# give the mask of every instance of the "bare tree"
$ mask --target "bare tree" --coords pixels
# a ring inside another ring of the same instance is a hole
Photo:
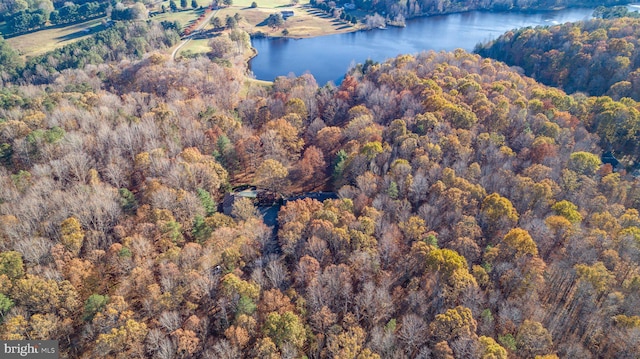
[[[385,18],[380,15],[377,13],[373,14],[375,15],[367,15],[365,18],[365,23],[367,28],[370,29],[381,27],[384,27],[386,23]]]
[[[237,347],[231,345],[229,341],[225,339],[221,339],[213,345],[212,349],[208,350],[204,353],[204,358],[209,359],[237,359],[241,358],[241,353]]]
[[[398,337],[407,347],[409,355],[413,355],[418,348],[420,348],[427,338],[428,326],[424,320],[415,314],[407,314],[402,318],[401,327],[398,332]]]
[[[284,284],[286,284],[287,279],[288,275],[287,270],[280,258],[276,258],[269,261],[265,268],[265,274],[273,288],[284,289]]]
[[[181,320],[180,315],[177,311],[172,311],[168,312],[166,311],[161,313],[160,317],[158,319],[159,323],[169,332],[172,332],[181,327]]]
[[[16,251],[20,252],[23,256],[24,260],[32,264],[39,264],[43,257],[48,254],[52,245],[51,241],[47,239],[39,237],[34,238],[27,238],[17,242],[14,247]]]

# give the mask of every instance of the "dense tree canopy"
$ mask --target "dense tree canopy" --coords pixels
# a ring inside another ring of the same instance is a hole
[[[88,42],[31,60],[20,78],[9,79],[0,92],[0,339],[57,338],[66,357],[197,357],[430,358],[614,357],[639,351],[640,182],[632,175],[601,162],[602,144],[633,148],[635,101],[569,95],[526,78],[501,63],[461,51],[409,55],[354,68],[340,85],[318,86],[312,76],[282,77],[267,86],[246,80],[244,69],[235,64],[242,51],[222,51],[225,62],[216,56],[176,61],[150,48],[164,49],[174,43],[175,31],[155,23],[122,24]],[[279,208],[254,208],[261,199],[235,198],[230,212],[220,212],[232,187],[247,183],[286,195],[320,189],[335,192],[331,199],[290,199]],[[220,36],[231,48],[246,43],[241,32]],[[118,49],[110,56],[93,60],[88,47],[97,46],[96,52]]]
[[[598,134],[601,139],[600,145],[607,151],[611,151],[621,158],[623,165],[628,167],[637,162],[638,145],[638,135],[640,131],[640,120],[637,103],[629,98],[636,100],[640,99],[640,84],[637,80],[639,59],[638,31],[640,19],[624,17],[610,20],[598,19],[549,27],[527,28],[508,32],[494,41],[477,48],[476,52],[523,68],[525,73],[544,83],[560,87],[569,92],[582,92],[593,95],[607,95],[608,97],[589,98],[585,103],[591,115],[580,119],[587,124],[587,129]]]
[[[622,0],[507,0],[487,0],[483,1],[473,0],[446,1],[440,0],[417,0],[395,1],[355,0],[353,3],[359,8],[368,11],[376,11],[381,14],[389,14],[392,19],[400,15],[407,17],[412,17],[424,15],[434,15],[456,13],[477,10],[505,11],[512,10],[528,11],[535,10],[547,10],[552,8],[573,7],[588,7],[622,5],[630,3],[632,1]],[[314,0],[311,4],[315,3],[326,6],[327,10],[332,2],[320,0]]]

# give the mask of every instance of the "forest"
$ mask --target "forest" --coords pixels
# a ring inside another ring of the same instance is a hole
[[[62,358],[466,358],[634,358],[640,347],[640,182],[634,175],[640,106],[635,99],[588,92],[572,95],[540,83],[501,62],[465,52],[426,52],[355,66],[340,84],[318,85],[311,75],[280,77],[268,86],[249,79],[240,63],[247,40],[241,33],[218,36],[234,50],[174,62],[165,51],[179,39],[172,25],[150,22],[122,22],[100,35],[24,62],[0,39],[1,78],[0,101],[0,340],[59,340]],[[287,196],[317,190],[336,192],[338,199],[289,201],[279,210],[276,228],[268,227],[251,199],[237,199],[229,216],[219,210],[225,194],[245,183]],[[632,31],[635,19],[618,19],[616,25],[604,20],[548,28],[549,33],[577,32],[586,48],[593,33],[606,35],[597,44],[602,58],[615,56],[621,38],[606,34]],[[602,161],[604,151],[615,151],[622,163],[616,167]],[[94,47],[113,56],[90,56]]]
[[[6,32],[3,36],[13,36],[43,28],[48,24],[53,26],[64,24],[75,23],[99,17],[105,16],[109,7],[116,2],[103,0],[95,1],[80,0],[70,1],[30,0],[6,0],[0,3],[0,20],[6,20]]]
[[[606,96],[597,99],[599,110],[592,120],[586,122],[588,129],[600,135],[600,146],[607,151],[613,151],[626,158],[625,163],[629,165],[637,163],[638,130],[635,126],[638,113],[634,100],[640,100],[640,57],[638,40],[640,25],[640,19],[628,17],[603,20],[598,19],[549,27],[526,28],[508,32],[494,41],[477,47],[475,52],[483,56],[493,58],[521,68],[528,75],[545,84],[558,87],[577,96],[591,95],[596,96]]]
[[[640,19],[627,17],[611,19],[594,19],[589,21],[570,23],[549,27],[525,28],[507,32],[494,41],[478,46],[475,52],[483,56],[503,61],[510,65],[521,67],[526,74],[545,84],[561,88],[569,93],[580,92],[596,96],[607,95],[618,100],[624,97],[640,100],[640,85],[638,80],[640,63],[639,44],[638,42]]]
[[[373,0],[356,0],[352,1],[344,0],[334,1],[340,5],[347,3],[353,3],[358,8],[367,11],[374,11],[389,17],[394,18],[399,15],[409,18],[419,16],[425,16],[457,13],[478,10],[501,11],[526,11],[545,10],[572,7],[584,7],[609,6],[624,5],[632,2],[628,0],[517,0],[461,0],[457,1],[443,0],[387,0],[383,1]],[[325,0],[317,0],[319,3]]]

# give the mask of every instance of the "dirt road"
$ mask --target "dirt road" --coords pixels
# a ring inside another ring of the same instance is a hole
[[[171,60],[175,61],[177,53],[189,42],[190,42],[193,36],[194,36],[209,23],[213,16],[215,16],[219,9],[215,9],[215,10],[209,13],[198,25],[190,34],[185,37],[182,41],[173,51],[171,55]]]

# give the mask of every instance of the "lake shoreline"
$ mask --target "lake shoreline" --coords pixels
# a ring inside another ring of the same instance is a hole
[[[491,10],[487,9],[458,11],[432,14],[423,14],[406,18],[406,20],[413,20],[425,18],[463,14],[475,12],[484,12],[493,14],[510,13],[533,14],[548,13],[570,9],[592,9],[588,7],[568,6],[570,7],[557,7],[550,9],[504,10]],[[406,23],[404,26],[389,23],[383,28],[364,28],[360,27],[345,31],[336,31],[307,36],[301,35],[296,36],[282,35],[270,35],[262,32],[250,34],[251,39],[267,39],[271,40],[280,39],[290,39],[295,40],[316,38],[325,36],[329,36],[347,33],[365,32],[369,31],[382,30],[388,27],[406,27]],[[249,61],[258,55],[257,50],[256,50],[254,55],[249,60]],[[547,26],[554,26],[552,25],[544,25]]]
[[[455,11],[439,13],[428,13],[406,18],[407,22],[430,18],[435,18],[443,16],[459,15],[473,13],[504,14],[512,13],[529,14],[538,14],[551,13],[571,9],[593,9],[588,7],[570,6],[565,7],[556,7],[548,9],[523,9],[495,10],[489,9],[473,10]],[[251,40],[259,39],[274,40],[295,40],[310,39],[336,35],[350,33],[367,32],[381,30],[378,28],[372,28],[368,29],[361,26],[354,26],[349,31],[332,31],[308,36],[300,35],[272,35],[262,32],[250,34]],[[252,42],[252,54],[246,60],[247,69],[251,76],[258,79],[251,69],[250,62],[259,55],[259,51],[254,47]],[[406,22],[404,26],[398,26],[394,24],[387,24],[384,29],[393,28],[398,28],[407,27]],[[271,80],[262,80],[266,82]]]
[[[425,13],[405,18],[408,20],[412,20],[426,18],[462,14],[477,12],[484,12],[493,14],[510,13],[533,14],[548,13],[571,9],[591,9],[590,7],[570,6],[563,7],[556,7],[548,9],[515,9],[503,10],[481,9],[476,9],[436,13]],[[258,34],[250,34],[252,39],[256,38],[275,39],[306,39],[339,34],[366,31],[381,30],[377,28],[352,27],[354,28],[347,31],[334,31],[313,35],[303,36],[305,35],[271,35],[261,32]],[[387,23],[386,26],[391,27],[406,27],[393,24],[394,23]]]
[[[450,51],[459,47],[471,53],[477,44],[492,40],[507,31],[517,28],[543,26],[590,19],[594,9],[581,7],[560,10],[532,11],[467,11],[453,14],[430,16],[408,19],[406,28],[388,27],[383,31],[356,31],[328,36],[319,36],[289,41],[291,37],[252,38],[252,46],[260,53],[250,61],[249,67],[257,79],[272,81],[279,76],[285,76],[290,73],[298,75],[308,72],[314,75],[318,83],[337,81],[349,67],[366,60],[381,61],[402,54],[418,53],[425,50]]]

